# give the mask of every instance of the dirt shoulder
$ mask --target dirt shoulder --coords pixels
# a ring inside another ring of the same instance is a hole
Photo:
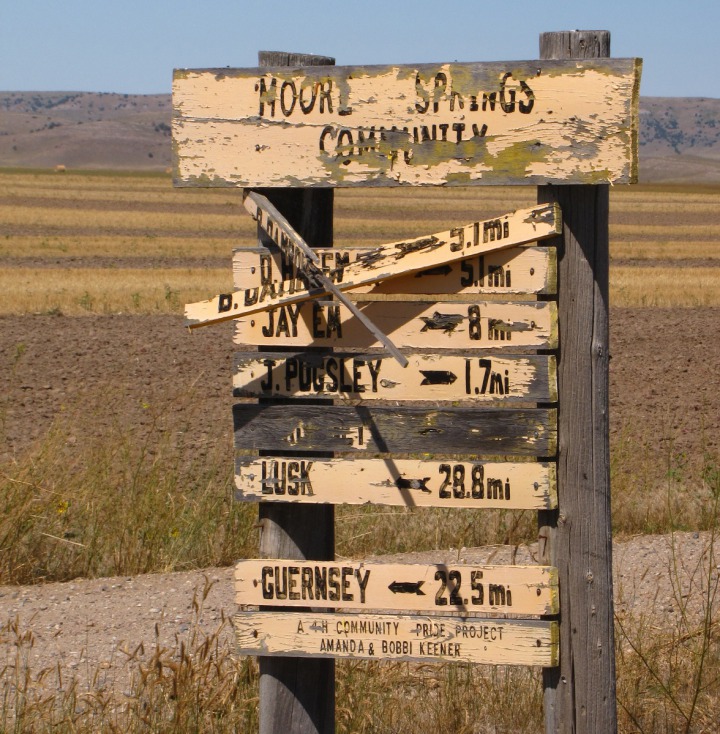
[[[0,666],[9,674],[22,665],[36,680],[42,671],[53,671],[52,681],[59,666],[67,680],[75,677],[85,689],[112,687],[123,693],[142,665],[147,665],[158,645],[171,657],[178,655],[181,643],[191,646],[216,635],[220,654],[232,652],[234,643],[231,619],[236,610],[231,568],[178,573],[95,579],[21,587],[12,586],[0,587]],[[681,614],[688,614],[699,621],[704,601],[708,599],[708,587],[717,589],[720,542],[711,553],[709,533],[679,533],[674,536],[641,536],[614,544],[614,574],[616,613],[625,624],[649,624],[656,628],[676,628]],[[509,548],[490,547],[402,556],[405,562],[449,563],[510,563]],[[531,562],[533,548],[518,548],[515,563]],[[25,634],[25,643],[18,646],[19,635]],[[390,562],[401,558],[386,557]]]
[[[150,404],[166,417],[165,431],[192,428],[198,451],[210,442],[226,442],[230,463],[232,327],[227,324],[187,334],[180,317],[89,316],[78,318],[47,316],[0,317],[0,376],[4,387],[0,400],[4,460],[12,461],[44,436],[53,422],[75,406],[83,407],[83,422],[76,429],[101,435],[121,411],[124,420],[142,427]],[[94,685],[124,686],[157,643],[172,653],[192,635],[219,632],[221,644],[231,650],[233,633],[226,620],[235,611],[230,568],[172,574],[87,580],[27,587],[0,587],[0,665],[8,674],[21,662],[35,674],[55,666]],[[720,309],[653,309],[616,309],[612,311],[611,411],[614,436],[631,429],[637,434],[671,442],[675,450],[693,458],[719,449],[720,403],[716,374],[720,358]],[[631,615],[652,614],[657,623],[674,624],[686,598],[695,603],[703,598],[701,579],[717,582],[716,562],[707,551],[707,534],[682,533],[674,537],[642,536],[615,544],[615,587],[618,612]],[[469,561],[503,562],[497,549],[473,549],[462,554]],[[183,409],[177,397],[192,393],[193,411]],[[30,633],[19,648],[17,634]]]
[[[192,413],[192,428],[199,441],[226,440],[230,427],[232,343],[230,323],[188,332],[179,316],[92,316],[74,317],[40,315],[0,318],[0,378],[4,387],[0,399],[0,433],[4,438],[0,459],[15,456],[43,436],[57,416],[82,404],[85,430],[98,433],[116,416],[106,409],[109,401],[122,401],[123,420],[140,425],[147,420],[147,405],[167,417],[168,429],[184,430],[183,423]],[[611,309],[611,363],[610,367],[611,429],[615,434],[624,431],[673,444],[673,452],[690,458],[718,451],[720,438],[720,396],[716,375],[720,359],[720,308],[673,309]],[[192,393],[193,411],[177,411],[180,397]]]

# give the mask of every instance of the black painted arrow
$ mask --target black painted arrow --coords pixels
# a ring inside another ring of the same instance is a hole
[[[454,383],[458,377],[455,374],[449,371],[442,371],[420,370],[420,373],[426,378],[419,384],[424,385],[448,385]]]
[[[442,275],[445,276],[449,275],[452,271],[452,266],[448,265],[440,266],[433,268],[416,273],[415,278],[420,278],[426,276]]]
[[[395,594],[399,593],[406,594],[426,595],[421,589],[421,587],[425,581],[413,582],[400,582],[394,581],[387,587]]]
[[[463,314],[442,314],[436,311],[431,317],[419,317],[425,323],[421,330],[423,332],[430,330],[441,330],[447,333],[453,332],[456,327],[463,322],[464,318]]]
[[[325,630],[323,625],[316,622],[312,622],[314,623],[308,628],[316,632]]]
[[[427,481],[429,481],[431,477],[426,477],[422,479],[407,479],[399,477],[395,482],[396,487],[401,490],[406,489],[415,489],[420,490],[426,493],[431,493],[431,490],[426,485]]]

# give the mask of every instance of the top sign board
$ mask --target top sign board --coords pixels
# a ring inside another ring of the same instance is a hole
[[[173,83],[175,184],[180,186],[297,187],[582,183],[634,183],[637,179],[638,96],[641,61],[637,59],[601,59],[385,66],[176,70]]]

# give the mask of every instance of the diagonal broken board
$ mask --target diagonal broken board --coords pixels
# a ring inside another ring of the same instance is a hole
[[[472,223],[428,236],[382,245],[368,251],[344,269],[343,282],[336,284],[322,272],[312,250],[263,196],[252,192],[245,197],[245,206],[272,240],[285,252],[297,252],[298,269],[303,272],[305,278],[270,283],[217,296],[209,300],[186,305],[185,314],[187,327],[196,328],[272,309],[284,304],[300,302],[332,294],[338,296],[355,311],[356,307],[341,292],[392,278],[396,278],[481,254],[537,241],[558,235],[562,230],[561,212],[557,204],[543,205],[510,213],[501,217]],[[365,318],[362,323],[374,333],[397,358],[396,347]]]

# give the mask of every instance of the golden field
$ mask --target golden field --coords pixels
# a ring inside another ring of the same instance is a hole
[[[4,585],[174,571],[232,564],[234,558],[257,556],[257,508],[232,501],[232,453],[228,412],[232,344],[228,331],[198,330],[186,347],[179,317],[185,304],[232,288],[231,250],[255,245],[255,225],[243,209],[239,190],[173,190],[169,176],[102,173],[0,171],[0,324],[15,335],[3,341],[2,367],[7,389],[0,403],[0,438],[13,447],[0,464],[0,594]],[[617,348],[632,370],[647,366],[642,375],[625,375],[622,361],[614,359],[616,419],[611,437],[614,533],[622,538],[683,530],[715,536],[720,520],[720,461],[717,444],[717,365],[704,359],[703,332],[693,334],[694,352],[679,352],[689,334],[683,314],[706,326],[720,308],[720,187],[619,187],[611,189],[611,304],[622,332]],[[192,635],[189,643],[155,651],[119,699],[112,690],[84,689],[70,678],[47,694],[42,682],[68,676],[65,670],[33,668],[33,648],[42,644],[17,619],[0,620],[0,648],[15,651],[1,660],[0,731],[95,732],[253,731],[257,726],[257,665],[220,646],[219,636]],[[416,734],[542,731],[542,690],[539,671],[459,665],[342,662],[338,664],[337,719],[339,732],[412,732]],[[720,699],[720,638],[714,613],[718,584],[714,559],[707,576],[698,579],[700,616],[689,613],[678,590],[679,623],[670,631],[653,617],[618,616],[616,627],[620,718],[623,732],[712,732]],[[430,233],[534,204],[535,189],[338,190],[335,196],[335,245],[377,244]],[[431,510],[373,507],[336,508],[337,553],[340,558],[486,544],[522,545],[537,539],[535,512]],[[675,352],[662,341],[672,332]]]

